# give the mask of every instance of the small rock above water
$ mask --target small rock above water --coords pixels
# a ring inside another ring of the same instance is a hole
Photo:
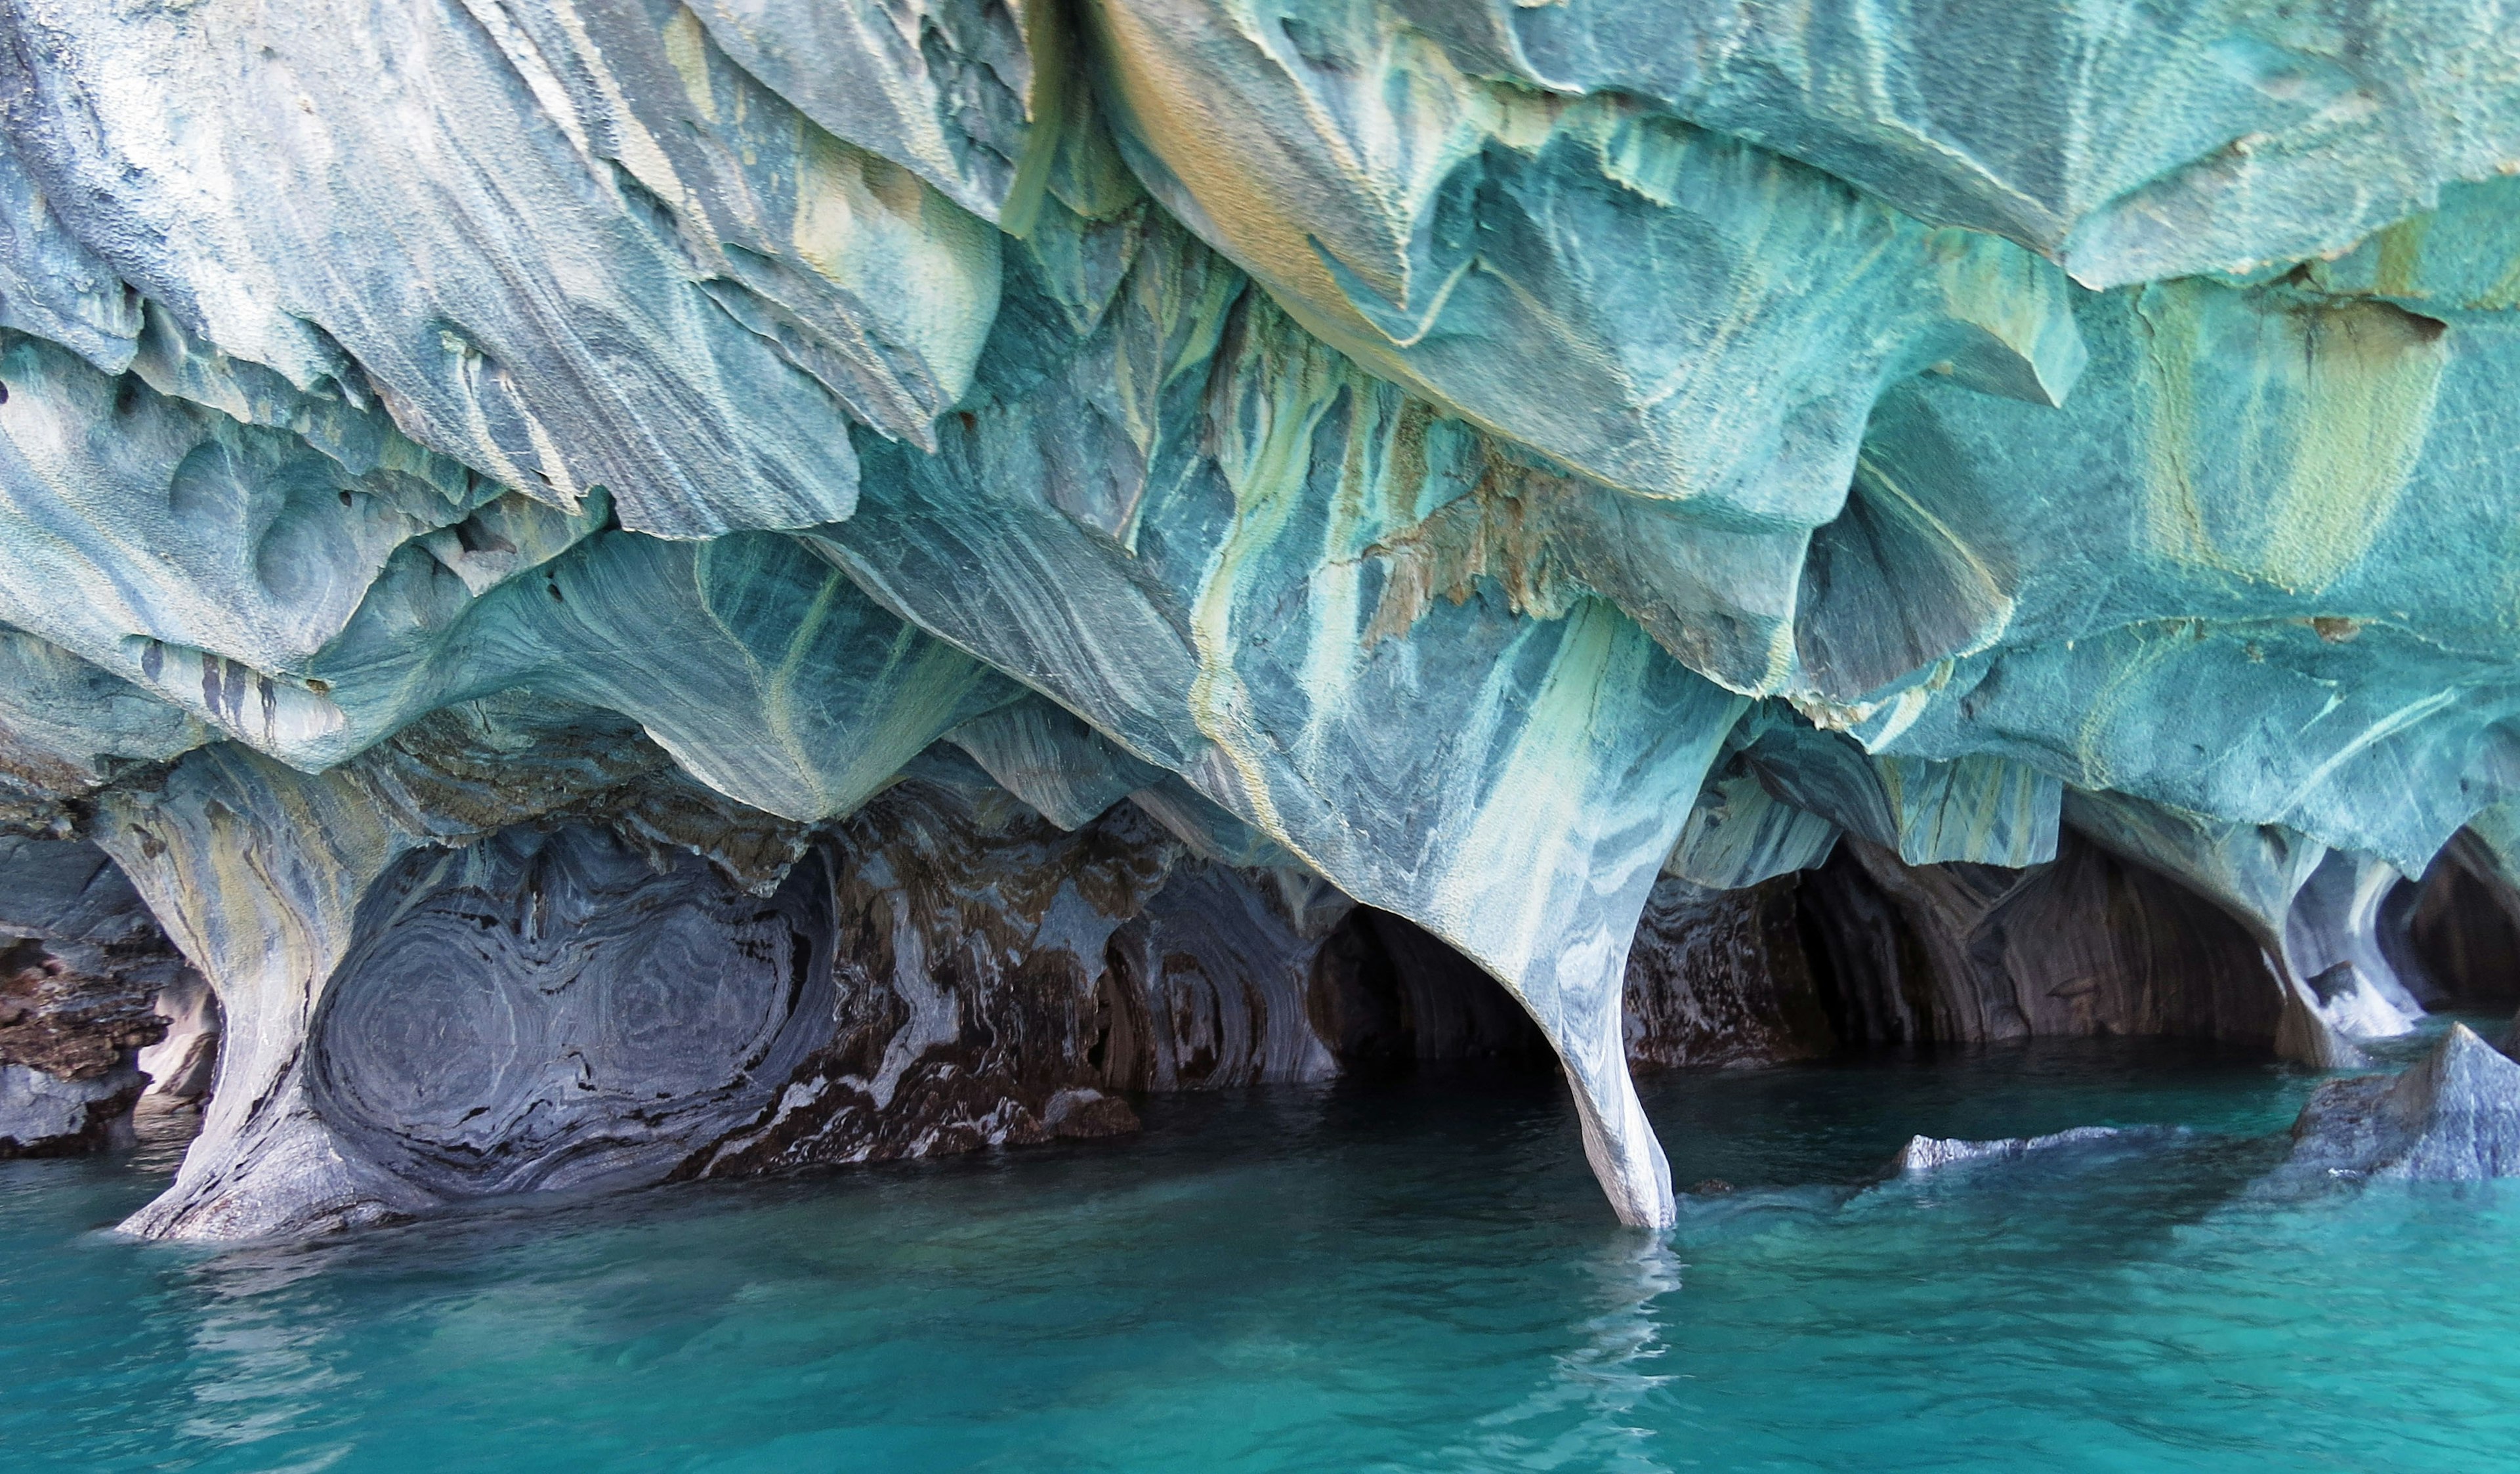
[[[1927,1172],[1947,1167],[1993,1160],[2013,1160],[2041,1150],[2121,1139],[2129,1134],[2121,1128],[2082,1127],[2043,1136],[1984,1140],[1930,1138],[1920,1135],[1912,1138],[1890,1165],[1893,1175]]]
[[[2464,1026],[2454,1024],[2429,1055],[2399,1077],[2372,1076],[2331,1082],[2318,1088],[2292,1128],[2295,1145],[2284,1173],[2430,1181],[2469,1181],[2520,1175],[2520,1066]]]

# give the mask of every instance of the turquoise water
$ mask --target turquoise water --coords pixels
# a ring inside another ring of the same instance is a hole
[[[1728,1180],[1666,1242],[1608,1225],[1553,1082],[1437,1079],[1371,1089],[1279,1090],[1155,1102],[1143,1139],[787,1181],[498,1207],[308,1245],[217,1250],[126,1242],[99,1228],[152,1195],[171,1165],[164,1146],[112,1161],[0,1163],[0,1463],[12,1470],[2487,1470],[2520,1465],[2520,1184],[2362,1190],[2278,1202],[2245,1192],[2312,1082],[2266,1066],[2142,1048],[2050,1045],[1911,1062],[1662,1078],[1646,1094],[1681,1181]],[[2175,1123],[2190,1131],[1855,1192],[1908,1134],[2003,1137],[2096,1123]]]

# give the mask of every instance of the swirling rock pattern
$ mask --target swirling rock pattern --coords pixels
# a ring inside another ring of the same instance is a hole
[[[447,1196],[655,1177],[701,1141],[755,1114],[819,1040],[830,1014],[832,918],[817,908],[819,869],[800,866],[770,898],[752,897],[694,855],[661,871],[607,833],[571,825],[550,833],[512,830],[464,850],[418,852],[382,879],[363,902],[359,942],[342,960],[310,1026],[307,1050],[310,1104],[329,1125],[398,1176]]]
[[[1626,1051],[1637,1068],[1774,1063],[1827,1055],[1838,1044],[1823,995],[1825,959],[1816,959],[1802,935],[1803,914],[1814,909],[1793,876],[1774,877],[1754,886],[1719,891],[1669,875],[1657,884],[1648,901],[1629,961],[1626,984]]]
[[[118,6],[22,0],[0,11],[0,829],[102,846],[216,992],[229,1019],[205,1131],[150,1231],[237,1231],[348,1219],[459,1190],[411,1139],[343,1153],[327,1109],[381,1133],[428,1066],[396,1049],[370,903],[470,847],[581,830],[703,893],[692,856],[757,902],[825,866],[838,958],[853,936],[904,1012],[834,1025],[814,1106],[753,1130],[752,1160],[854,1157],[1117,1122],[1091,1046],[1013,1049],[1026,1009],[1129,1020],[1129,1088],[1303,1075],[1403,1038],[1504,1035],[1412,993],[1397,947],[1329,914],[1357,903],[1477,966],[1524,1009],[1566,1070],[1591,1161],[1623,1219],[1668,1221],[1672,1191],[1626,1059],[1790,1052],[1801,986],[1697,935],[1767,936],[1763,906],[1903,918],[1898,961],[1812,975],[1836,1040],[2108,1030],[2208,1033],[2336,1065],[2448,990],[2408,958],[2481,959],[2501,945],[2458,919],[2520,881],[2520,639],[2509,616],[2520,319],[2520,14],[2502,0],[2220,0],[2188,6],[1443,0],[455,0]],[[946,967],[945,903],[1117,841],[1146,867],[1099,940],[1024,901],[990,902],[991,960]],[[849,828],[913,781],[1045,830],[960,819],[903,918],[874,923],[875,871],[935,819]],[[973,1023],[951,1090],[911,1067],[953,1016]],[[485,1121],[543,1097],[483,1063]],[[518,951],[475,973],[490,998],[542,965]],[[588,926],[633,926],[626,869]],[[731,893],[710,916],[726,949],[750,936]]]
[[[758,1173],[1126,1132],[1137,1125],[1130,1093],[1327,1079],[1377,1056],[1381,1042],[1335,1023],[1377,987],[1364,962],[1329,946],[1354,917],[1352,902],[1306,872],[1221,866],[1125,801],[1071,831],[1018,802],[947,746],[842,824],[823,828],[739,813],[700,823],[698,790],[636,768],[595,803],[502,827],[462,848],[411,845],[362,883],[331,970],[298,997],[239,998],[212,1115],[218,1135],[135,1228],[177,1237],[256,1235],[366,1223],[485,1193]],[[1409,1057],[1478,1058],[1507,1036],[1527,1055],[1538,1039],[1493,979],[1430,942],[1453,968],[1400,967],[1420,1022]],[[463,749],[403,742],[407,772],[439,781]],[[542,730],[552,759],[585,732]]]

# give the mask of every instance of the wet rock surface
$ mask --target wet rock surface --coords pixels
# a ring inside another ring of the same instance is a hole
[[[0,836],[0,1155],[65,1153],[112,1144],[127,1137],[126,1117],[150,1079],[137,1065],[140,1051],[162,1041],[169,1025],[157,1009],[161,991],[200,983],[158,926],[134,888],[102,850],[84,840]]]
[[[2108,1127],[2083,1127],[2035,1137],[1978,1140],[1914,1137],[1903,1147],[1891,1163],[1891,1171],[1898,1175],[1930,1173],[1953,1167],[2015,1161],[2034,1153],[2104,1143],[2119,1143],[2163,1134],[2157,1130],[2148,1134]]]
[[[2278,1176],[2293,1179],[2331,1177],[2423,1181],[2471,1181],[2520,1175],[2520,1067],[2462,1024],[2453,1023],[2435,1048],[2404,1074],[2340,1080],[2321,1085],[2293,1128],[2294,1150]]]
[[[116,1067],[79,1078],[56,1075],[20,1064],[0,1064],[0,1156],[68,1154],[121,1144],[128,1137],[127,1118],[148,1082],[134,1069]]]
[[[314,0],[138,8],[26,0],[0,14],[0,1067],[87,1091],[180,1027],[161,1079],[206,1106],[202,1136],[145,1232],[274,1232],[504,1186],[878,1158],[1121,1129],[1131,1094],[1471,1058],[1556,1060],[1612,1210],[1644,1226],[1678,1211],[1631,1065],[1758,1064],[1872,1046],[2106,1034],[2220,1040],[2334,1069],[2462,996],[2507,1003],[2520,947],[2520,642],[2509,617],[2520,135],[2511,5],[2356,0],[2310,15],[2251,0],[2127,14],[1983,6],[1756,11],[1686,0],[836,5],[436,1],[342,18]],[[219,1045],[161,946],[74,917],[97,853],[215,997]],[[510,905],[544,884],[588,953]]]

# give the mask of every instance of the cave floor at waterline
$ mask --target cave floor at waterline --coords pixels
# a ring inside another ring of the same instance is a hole
[[[134,1242],[102,1229],[162,1185],[171,1149],[0,1166],[0,1459],[10,1470],[810,1470],[2496,1469],[2520,1458],[2520,1183],[2348,1188],[2277,1201],[2248,1193],[2315,1077],[2148,1042],[2042,1045],[1845,1065],[1649,1078],[1645,1100],[1684,1185],[1721,1178],[1737,1190],[1688,1198],[1680,1229],[1656,1239],[1609,1225],[1580,1157],[1562,1089],[1548,1079],[1452,1077],[1153,1100],[1141,1138],[751,1184],[683,1185],[599,1200],[511,1202],[325,1241],[218,1249]],[[1910,1134],[2000,1138],[2092,1124],[2185,1128],[1855,1191]]]

